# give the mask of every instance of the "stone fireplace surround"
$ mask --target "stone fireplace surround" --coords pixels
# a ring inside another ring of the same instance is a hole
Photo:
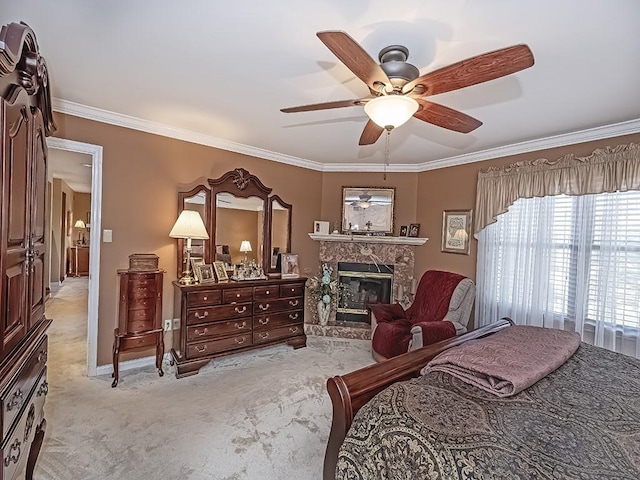
[[[415,250],[416,246],[424,244],[427,238],[395,237],[374,237],[354,235],[327,235],[309,234],[311,238],[320,242],[319,263],[327,263],[337,272],[337,262],[346,262],[372,264],[374,263],[394,265],[393,286],[393,302],[397,302],[406,307],[411,303],[411,293],[415,286],[414,276]],[[305,333],[309,335],[329,336],[344,338],[371,339],[370,325],[359,322],[336,322],[336,305],[332,304],[328,324],[305,323]],[[317,322],[312,317],[304,321]],[[307,307],[316,308],[315,304]]]

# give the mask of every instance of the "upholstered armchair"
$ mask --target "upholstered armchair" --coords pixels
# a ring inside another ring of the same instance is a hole
[[[475,296],[475,284],[471,279],[455,273],[435,270],[429,270],[423,274],[412,303],[405,311],[400,304],[380,304],[371,306],[372,341],[372,353],[375,361],[381,361],[466,332]]]

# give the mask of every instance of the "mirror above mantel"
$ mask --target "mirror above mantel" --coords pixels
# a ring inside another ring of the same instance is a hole
[[[392,235],[394,227],[395,188],[373,187],[342,187],[342,215],[341,228],[343,234],[375,234]]]
[[[207,185],[199,185],[187,191],[178,193],[179,212],[185,209],[196,210],[200,212],[209,236],[209,240],[193,241],[192,257],[200,257],[204,263],[210,264],[214,261],[223,261],[229,269],[246,261],[253,261],[263,266],[264,272],[275,273],[277,256],[273,259],[273,254],[290,252],[291,246],[291,229],[292,205],[287,203],[278,195],[271,195],[272,189],[264,185],[259,178],[240,167],[228,172],[216,179],[208,179]],[[183,241],[178,241],[178,276],[183,271],[185,255]]]

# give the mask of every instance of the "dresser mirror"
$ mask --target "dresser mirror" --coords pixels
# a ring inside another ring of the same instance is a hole
[[[395,188],[369,187],[343,187],[342,204],[342,233],[392,235],[394,227],[394,210]]]
[[[277,253],[289,253],[291,249],[291,229],[292,205],[285,202],[277,195],[271,195],[272,189],[264,185],[258,178],[241,167],[228,172],[216,179],[209,179],[206,185],[199,185],[186,192],[179,192],[179,211],[186,209],[199,211],[210,236],[210,240],[192,240],[192,258],[202,258],[204,263],[222,261],[230,268],[241,263],[246,259],[261,264],[265,272],[276,272]],[[185,254],[184,240],[178,239],[178,273],[183,271]],[[244,244],[246,248],[250,244],[251,250],[240,247]]]
[[[291,233],[292,205],[285,202],[277,195],[270,196],[269,208],[270,246],[268,271],[272,272],[276,271],[278,255],[282,253],[291,253]]]

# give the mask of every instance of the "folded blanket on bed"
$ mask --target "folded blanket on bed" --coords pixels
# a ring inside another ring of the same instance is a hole
[[[421,370],[422,374],[432,371],[440,371],[448,373],[466,382],[500,397],[512,396],[527,388],[562,365],[573,355],[580,343],[580,337],[577,333],[531,326],[511,326],[488,337],[469,341],[457,347],[452,348],[438,355]]]

